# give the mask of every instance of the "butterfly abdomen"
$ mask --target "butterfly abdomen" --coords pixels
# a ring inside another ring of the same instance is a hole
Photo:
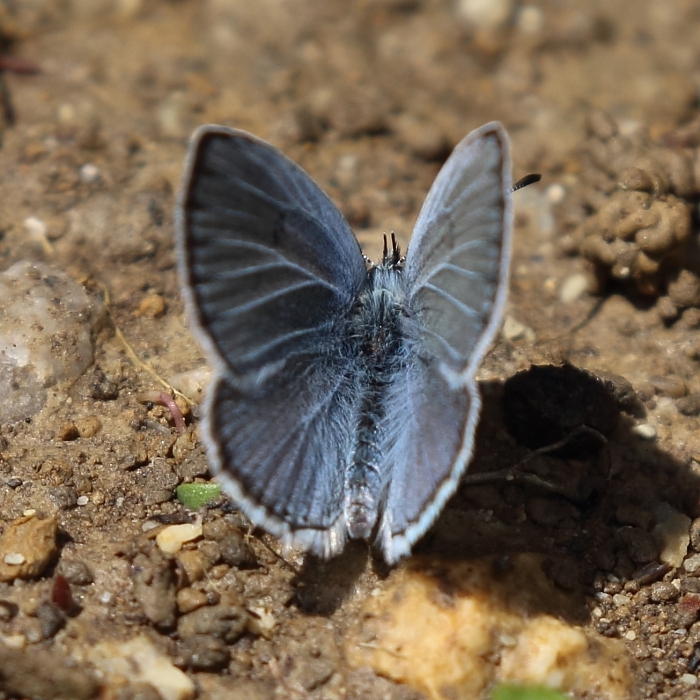
[[[379,507],[385,487],[383,470],[386,423],[385,401],[389,388],[405,362],[404,340],[401,323],[405,298],[402,270],[377,267],[369,271],[366,289],[359,295],[351,323],[351,337],[361,374],[359,406],[357,416],[356,437],[352,458],[348,464],[345,482],[345,515],[349,537],[357,539],[370,537],[377,521]]]

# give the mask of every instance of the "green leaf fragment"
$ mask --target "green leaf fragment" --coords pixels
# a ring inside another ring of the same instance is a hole
[[[191,483],[187,484],[182,484],[176,487],[176,498],[180,502],[187,508],[191,510],[196,510],[209,502],[217,500],[221,494],[221,488],[219,484],[211,483]]]
[[[503,684],[494,687],[490,695],[490,700],[568,700],[567,696],[556,690],[542,686],[518,685]]]

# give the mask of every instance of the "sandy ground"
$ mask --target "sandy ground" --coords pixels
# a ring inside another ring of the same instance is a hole
[[[52,270],[67,274],[83,304],[52,337],[55,356],[75,356],[69,328],[88,328],[90,358],[59,377],[37,380],[31,366],[6,386],[0,426],[0,691],[21,696],[89,698],[363,698],[482,697],[506,664],[504,650],[482,655],[483,684],[439,685],[440,671],[428,664],[416,675],[372,654],[402,595],[383,597],[415,570],[445,582],[474,557],[495,556],[503,578],[529,552],[546,579],[522,616],[543,612],[585,635],[589,655],[626,668],[614,690],[589,679],[538,678],[579,697],[700,698],[700,558],[700,378],[700,285],[697,246],[700,181],[700,3],[689,0],[556,1],[356,0],[200,0],[0,1],[1,67],[6,110],[0,154],[0,271],[22,261],[43,262],[40,285],[53,286]],[[471,129],[497,118],[511,134],[515,177],[540,171],[543,181],[516,194],[516,227],[507,323],[479,373],[484,405],[471,474],[508,469],[522,462],[529,477],[464,485],[418,548],[416,560],[392,573],[360,543],[330,563],[306,559],[250,527],[225,498],[202,510],[203,531],[176,554],[166,554],[155,538],[165,527],[192,519],[172,493],[179,483],[208,481],[204,452],[196,440],[197,406],[187,409],[188,431],[181,435],[168,410],[147,393],[163,388],[131,357],[122,340],[161,377],[201,398],[203,355],[188,330],[173,260],[173,206],[189,135],[201,123],[214,122],[246,129],[272,142],[309,172],[340,207],[369,257],[378,257],[383,232],[394,231],[405,244],[426,192],[450,149]],[[557,452],[532,452],[584,425],[598,432]],[[396,659],[422,657],[421,646],[392,654]],[[430,612],[414,623],[431,640]],[[442,595],[460,597],[462,583],[440,588]],[[10,292],[3,292],[2,319],[7,329]],[[381,620],[367,643],[367,619]],[[566,369],[525,373],[534,364]],[[513,576],[514,591],[532,579]]]

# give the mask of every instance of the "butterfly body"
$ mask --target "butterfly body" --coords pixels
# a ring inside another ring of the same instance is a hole
[[[498,327],[507,286],[511,223],[508,137],[500,125],[492,122],[471,133],[459,144],[438,175],[419,216],[404,260],[394,241],[378,264],[367,266],[351,230],[337,209],[306,173],[270,145],[244,132],[215,126],[201,127],[194,136],[176,212],[178,260],[183,291],[195,332],[215,370],[203,410],[202,433],[213,473],[251,521],[286,542],[325,557],[339,554],[348,538],[368,539],[391,564],[406,555],[439,514],[471,458],[480,402],[474,374]]]
[[[386,441],[391,429],[388,420],[386,402],[391,388],[409,361],[408,341],[405,320],[408,315],[405,279],[399,257],[393,253],[368,270],[365,288],[361,291],[353,308],[349,342],[352,347],[350,354],[357,358],[357,367],[360,380],[360,396],[355,430],[356,438],[352,456],[347,468],[345,483],[345,517],[349,537],[355,539],[370,539],[377,521],[382,500],[386,490],[387,471],[384,457]]]

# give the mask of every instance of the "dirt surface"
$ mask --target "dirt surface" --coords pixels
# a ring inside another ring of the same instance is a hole
[[[42,262],[84,286],[90,298],[94,362],[75,379],[58,377],[41,385],[41,412],[24,410],[0,425],[0,691],[35,698],[184,698],[421,698],[423,691],[347,661],[362,607],[392,576],[360,543],[332,562],[304,559],[249,526],[225,498],[201,511],[202,533],[171,555],[155,539],[164,528],[193,519],[172,494],[178,483],[207,481],[206,457],[196,440],[197,406],[187,408],[184,435],[150,392],[163,389],[124,347],[170,382],[201,396],[203,356],[187,329],[173,261],[173,207],[189,133],[208,121],[243,128],[271,141],[315,177],[349,220],[367,254],[376,259],[388,230],[406,242],[423,198],[448,152],[469,130],[496,118],[510,130],[515,178],[535,171],[543,181],[517,193],[515,239],[507,322],[479,375],[485,403],[470,474],[518,468],[517,477],[463,486],[416,551],[427,560],[536,552],[552,585],[575,598],[574,613],[553,613],[601,637],[620,640],[634,672],[629,694],[638,698],[700,698],[700,376],[700,284],[697,248],[700,189],[700,3],[689,0],[472,1],[468,0],[257,0],[5,0],[0,3],[0,63],[5,110],[0,153],[0,273],[20,261]],[[536,451],[583,426],[593,428],[554,451]],[[535,364],[564,369],[520,375]],[[73,352],[59,341],[56,354]]]

